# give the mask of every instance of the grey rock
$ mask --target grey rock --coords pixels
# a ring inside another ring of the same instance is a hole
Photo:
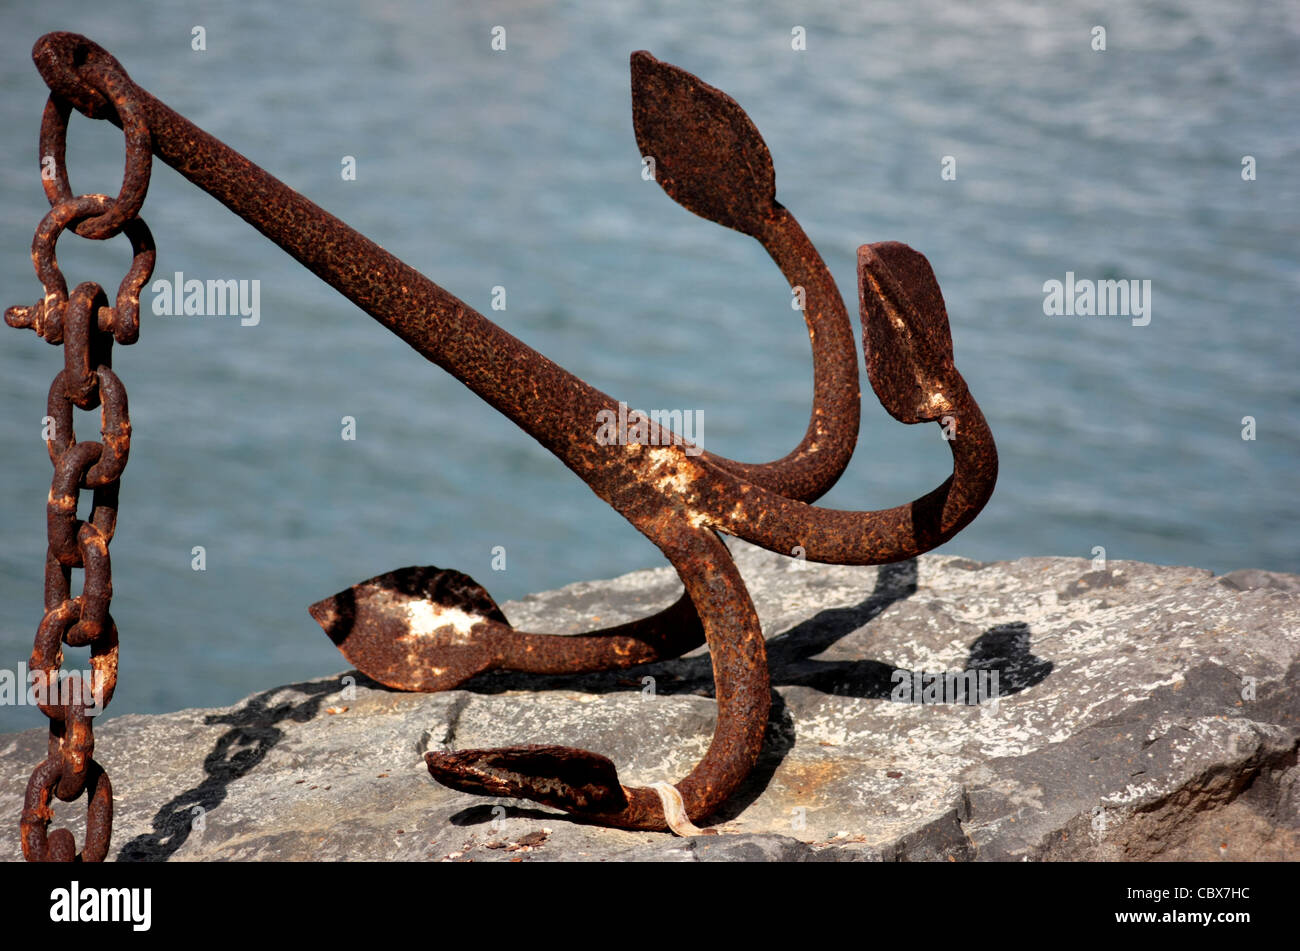
[[[568,677],[490,673],[453,692],[419,695],[388,691],[353,673],[265,690],[229,708],[109,717],[96,726],[96,756],[112,776],[116,801],[112,857],[122,860],[744,861],[1199,860],[1300,859],[1300,577],[1243,570],[1218,578],[1205,570],[1111,561],[1103,571],[1085,559],[1035,558],[989,564],[939,554],[881,568],[813,565],[732,543],[769,641],[774,693],[765,749],[747,783],[707,825],[720,834],[688,839],[599,828],[530,803],[465,796],[434,783],[421,760],[426,750],[542,743],[577,745],[612,757],[625,784],[682,779],[707,748],[716,717],[707,650],[634,670]],[[666,606],[681,590],[670,569],[659,569],[537,594],[502,606],[516,627],[562,634],[618,623]],[[46,751],[42,728],[0,738],[0,858],[21,858],[16,824],[28,775]],[[56,805],[57,820],[82,838],[85,801]]]
[[[1250,590],[1258,588],[1271,588],[1293,592],[1300,592],[1300,576],[1250,569],[1243,569],[1228,573],[1218,578],[1219,583],[1236,590]]]

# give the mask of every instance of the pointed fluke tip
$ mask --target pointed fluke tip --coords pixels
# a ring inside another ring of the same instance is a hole
[[[888,241],[858,247],[859,296],[867,370],[871,385],[882,405],[898,421],[910,424],[943,419],[966,387],[954,365],[948,317],[937,279],[925,256],[904,243]]]

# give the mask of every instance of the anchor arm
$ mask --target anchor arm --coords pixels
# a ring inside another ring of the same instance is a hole
[[[738,477],[789,497],[811,502],[829,490],[847,466],[856,445],[860,420],[860,391],[852,327],[842,298],[827,266],[793,215],[775,199],[775,174],[769,149],[751,119],[733,98],[682,69],[659,60],[644,50],[631,54],[633,124],[639,149],[654,171],[654,179],[674,201],[703,218],[756,238],[784,274],[802,307],[812,347],[814,371],[813,405],[809,425],[799,445],[783,459],[764,464],[745,464],[705,452],[704,458]]]
[[[699,834],[689,821],[709,816],[736,791],[755,764],[762,747],[770,704],[770,685],[763,633],[742,580],[724,545],[712,532],[701,529],[683,531],[673,518],[663,518],[654,525],[638,525],[669,558],[704,620],[716,686],[718,720],[705,757],[677,784],[656,784],[663,788],[622,786],[612,763],[603,756],[576,748],[533,746],[429,752],[424,756],[431,775],[442,784],[466,792],[531,799],[607,825],[622,828]]]
[[[911,558],[946,542],[973,520],[991,496],[997,479],[998,459],[993,436],[982,413],[953,362],[951,336],[943,297],[926,257],[904,244],[886,242],[859,248],[859,293],[869,377],[879,400],[895,419],[907,424],[939,422],[954,459],[953,475],[937,488],[911,502],[881,511],[840,511],[813,506],[741,481],[705,460],[692,466],[688,504],[698,522],[783,554],[799,545],[808,560],[847,565],[881,564]]]

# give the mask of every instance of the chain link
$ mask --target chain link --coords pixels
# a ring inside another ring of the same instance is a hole
[[[32,259],[44,293],[36,305],[11,307],[4,313],[7,325],[30,328],[51,344],[64,346],[64,366],[51,383],[46,407],[51,427],[46,444],[54,470],[47,506],[47,548],[44,583],[44,614],[39,624],[30,661],[40,710],[50,719],[48,756],[30,775],[20,826],[23,854],[28,861],[104,861],[112,832],[112,787],[107,773],[94,758],[93,718],[111,701],[118,674],[118,632],[109,610],[113,592],[109,545],[115,533],[120,482],[129,455],[131,429],[126,390],[111,367],[113,342],[129,346],[139,338],[139,295],[152,273],[156,254],[151,232],[139,216],[151,172],[151,137],[130,79],[107,63],[83,63],[68,81],[102,94],[115,110],[127,142],[123,185],[117,198],[96,194],[73,196],[64,164],[67,126],[73,103],[53,92],[42,116],[39,147],[43,187],[52,208],[38,225],[32,246]],[[92,281],[78,284],[70,295],[54,254],[57,239],[66,228],[83,237],[100,241],[124,233],[132,245],[132,261],[111,306],[103,289]],[[47,830],[53,819],[52,796],[67,803],[88,796],[85,846],[80,854],[68,829]],[[72,407],[101,410],[100,441],[76,441]],[[90,647],[90,683],[76,671],[60,680],[65,647]],[[90,519],[76,517],[82,492],[92,491]],[[71,570],[84,569],[81,594],[71,596]]]

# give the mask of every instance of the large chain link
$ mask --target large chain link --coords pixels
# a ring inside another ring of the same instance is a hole
[[[64,346],[64,368],[53,379],[47,402],[47,447],[54,469],[47,507],[48,544],[44,577],[44,609],[30,661],[39,707],[50,720],[48,756],[30,776],[21,819],[21,847],[27,861],[102,861],[107,855],[112,829],[112,787],[106,771],[95,761],[92,719],[111,701],[118,670],[118,633],[109,610],[113,590],[108,546],[115,531],[120,480],[130,450],[131,428],[125,388],[112,369],[112,343],[133,344],[139,337],[139,294],[153,272],[155,249],[150,231],[138,214],[146,194],[151,168],[151,139],[129,79],[105,65],[88,63],[78,68],[76,79],[111,101],[126,136],[126,164],[122,188],[116,199],[97,194],[74,196],[64,165],[70,101],[52,92],[43,113],[40,137],[41,180],[52,209],[39,224],[32,246],[33,262],[45,294],[34,307],[14,306],[4,312],[7,325],[30,328],[51,344]],[[100,241],[124,232],[131,243],[133,258],[111,307],[100,284],[84,282],[69,293],[54,252],[59,235],[68,227],[80,236]],[[78,855],[71,831],[47,832],[52,819],[51,796],[70,803],[87,793],[87,821],[84,850]],[[77,441],[73,426],[73,408],[101,410],[100,441]],[[90,647],[90,684],[76,672],[60,679],[65,647]],[[93,492],[89,520],[76,517],[82,490]],[[71,596],[71,569],[84,569],[82,593]]]

